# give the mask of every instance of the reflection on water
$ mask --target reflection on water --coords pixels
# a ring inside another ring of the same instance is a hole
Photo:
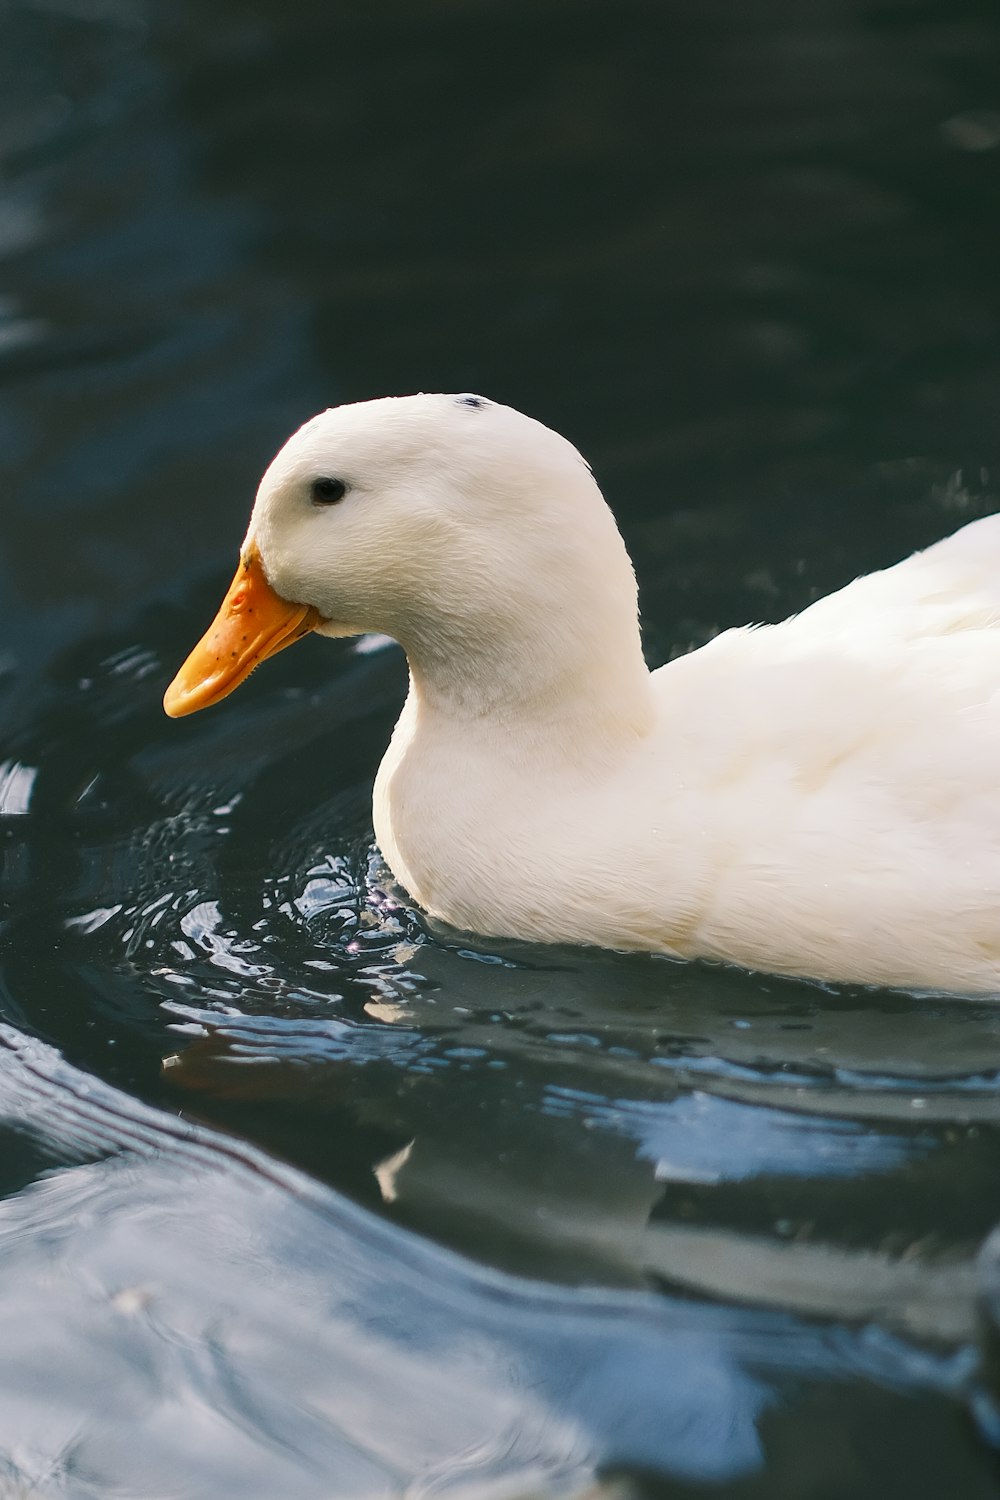
[[[0,446],[7,474],[0,605],[0,1133],[1,1492],[59,1495],[361,1495],[767,1497],[996,1495],[994,1377],[978,1289],[993,1263],[976,1255],[999,1217],[1000,1008],[925,995],[826,987],[638,956],[489,944],[424,924],[371,849],[370,784],[406,687],[400,652],[382,642],[309,643],[271,665],[220,711],[180,725],[163,720],[159,694],[226,581],[258,472],[295,422],[330,400],[415,388],[485,389],[563,427],[593,458],[637,556],[649,654],[661,660],[737,620],[770,618],[995,506],[999,393],[995,102],[986,81],[997,25],[971,8],[802,3],[512,7],[271,5],[159,8],[132,0],[17,0],[0,60]]]
[[[5,1362],[0,1428],[7,1478],[49,1493],[235,1493],[317,1495],[342,1494],[581,1495],[599,1471],[636,1477],[619,1495],[644,1492],[643,1471],[711,1485],[760,1473],[764,1452],[760,1427],[794,1371],[799,1395],[818,1386],[849,1406],[888,1383],[895,1399],[945,1397],[962,1381],[968,1360],[928,1355],[863,1331],[838,1338],[787,1315],[770,1319],[662,1297],[545,1289],[482,1269],[396,1231],[251,1148],[148,1110],[62,1064],[51,1051],[9,1033],[0,1040],[5,1123],[61,1168],[7,1201],[0,1214]]]

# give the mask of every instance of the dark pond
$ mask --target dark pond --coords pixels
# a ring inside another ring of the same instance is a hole
[[[291,428],[324,404],[415,389],[481,390],[558,426],[591,458],[637,558],[650,658],[662,660],[734,622],[774,618],[996,506],[1000,483],[1000,19],[986,0],[424,0],[211,0],[8,0],[0,9],[0,451],[3,467],[0,801],[0,1495],[63,1497],[695,1497],[772,1500],[1000,1495],[976,1256],[1000,1213],[1000,1008],[889,992],[834,989],[640,957],[480,945],[428,928],[386,877],[372,848],[369,789],[405,688],[396,648],[312,641],[272,663],[223,708],[177,725],[161,715],[161,692],[228,584],[258,474]]]

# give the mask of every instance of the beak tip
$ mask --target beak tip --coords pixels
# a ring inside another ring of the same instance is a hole
[[[193,696],[184,686],[175,679],[166,690],[163,699],[163,708],[166,714],[173,719],[179,718],[191,713],[196,705],[190,701]]]

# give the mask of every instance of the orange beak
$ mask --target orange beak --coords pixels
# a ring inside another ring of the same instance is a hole
[[[313,630],[323,619],[313,606],[292,604],[278,597],[267,580],[256,544],[252,542],[241,559],[237,573],[212,625],[188,657],[167,690],[163,702],[166,713],[175,719],[216,703],[230,693],[263,661]]]

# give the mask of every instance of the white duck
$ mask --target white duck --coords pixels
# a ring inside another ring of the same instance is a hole
[[[416,395],[336,408],[311,419],[279,452],[261,482],[236,578],[215,622],[166,693],[166,712],[178,717],[221,699],[264,658],[313,629],[328,636],[384,631],[407,651],[410,691],[374,786],[374,832],[393,873],[429,913],[479,934],[709,957],[776,973],[967,991],[1000,989],[1000,517],[985,518],[888,570],[862,578],[777,626],[735,629],[650,674],[641,655],[634,574],[620,534],[585,461],[566,440],[523,414],[476,396]]]

